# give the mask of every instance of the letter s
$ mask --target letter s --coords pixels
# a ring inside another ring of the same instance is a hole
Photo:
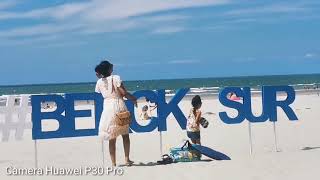
[[[219,112],[219,116],[222,121],[227,124],[237,124],[243,122],[245,119],[245,113],[243,104],[239,102],[231,100],[227,98],[228,93],[233,92],[239,97],[244,97],[244,94],[241,88],[237,87],[225,87],[219,94],[219,100],[221,104],[227,107],[232,108],[238,111],[238,115],[237,116],[233,118],[228,116],[229,115],[225,112]]]

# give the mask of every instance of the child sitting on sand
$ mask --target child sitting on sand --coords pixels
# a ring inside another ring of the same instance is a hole
[[[196,95],[196,96],[192,98],[192,103],[191,101],[192,107],[190,113],[187,120],[187,136],[191,139],[192,143],[197,144],[201,144],[200,137],[200,127],[201,115],[201,111],[200,109],[202,105],[202,103],[201,99],[199,95]]]

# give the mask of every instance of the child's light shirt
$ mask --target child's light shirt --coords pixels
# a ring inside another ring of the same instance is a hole
[[[196,132],[200,131],[200,127],[196,122],[196,118],[193,112],[194,111],[193,107],[190,111],[187,121],[187,128],[186,126],[187,131],[192,132]]]

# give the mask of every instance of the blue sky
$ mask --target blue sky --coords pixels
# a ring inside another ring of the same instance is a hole
[[[95,65],[104,59],[109,59],[114,65],[115,73],[119,74],[125,80],[213,77],[224,76],[239,76],[256,75],[320,73],[320,2],[316,0],[303,1],[285,0],[281,1],[271,0],[264,1],[242,0],[121,0],[52,0],[48,1],[38,0],[0,0],[0,85],[76,82],[91,82],[96,80],[94,69]]]

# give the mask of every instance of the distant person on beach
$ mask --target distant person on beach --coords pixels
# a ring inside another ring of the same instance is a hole
[[[125,164],[129,166],[133,164],[129,157],[130,153],[129,124],[121,126],[116,123],[115,117],[119,112],[127,110],[123,97],[124,97],[132,101],[137,107],[137,99],[127,91],[122,82],[120,76],[116,75],[112,75],[113,70],[113,66],[109,61],[103,61],[95,68],[96,74],[99,79],[96,84],[96,89],[94,90],[98,93],[101,93],[104,99],[103,111],[101,115],[99,126],[99,136],[104,139],[109,141],[109,152],[111,157],[112,165],[116,167],[116,139],[120,134],[123,139],[123,143],[125,154]]]
[[[235,101],[237,101],[241,99],[233,92],[232,91],[229,95],[229,99]]]
[[[145,120],[149,120],[154,117],[152,115],[153,113],[153,111],[157,108],[157,104],[156,103],[152,101],[147,98],[146,99],[147,105],[143,106],[142,111],[140,115],[140,119]]]
[[[50,109],[52,107],[48,104],[50,103],[45,103],[45,101],[42,101],[41,104],[42,109]],[[44,106],[44,104],[45,104],[45,105]]]
[[[192,99],[191,105],[192,103],[192,109],[191,107],[190,112],[187,121],[187,136],[191,139],[192,143],[197,144],[201,144],[200,128],[201,112],[200,107],[201,109],[202,104],[201,97],[198,95],[194,96]]]
[[[15,99],[14,101],[14,105],[18,105],[19,103],[18,99]]]
[[[148,104],[147,103],[149,113],[151,116],[152,112],[153,111],[157,108],[157,104],[156,103],[152,101],[147,98],[146,97],[146,101]]]
[[[146,106],[143,106],[142,111],[140,115],[140,119],[143,120],[150,120],[152,118],[149,114],[148,108],[149,109],[148,105],[144,105]]]

